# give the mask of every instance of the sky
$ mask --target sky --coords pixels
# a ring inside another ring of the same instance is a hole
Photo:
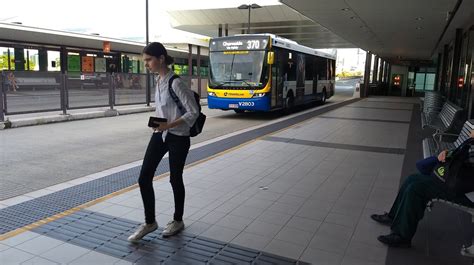
[[[336,70],[337,73],[343,71],[359,71],[363,72],[364,70],[366,55],[365,51],[355,48],[348,49],[337,49],[337,59],[336,64],[337,62]]]
[[[125,39],[144,42],[146,31],[145,27],[146,21],[146,0],[83,0],[79,1],[57,0],[0,0],[0,5],[3,9],[0,13],[0,21],[5,23],[20,22],[24,25],[42,28],[67,31],[88,34],[97,33],[101,36],[106,37]],[[277,0],[254,0],[250,1],[238,0],[149,0],[149,28],[151,41],[158,41],[165,36],[167,41],[169,36],[176,37],[177,42],[186,42],[186,36],[199,39],[205,37],[195,34],[187,33],[172,28],[169,22],[167,11],[178,10],[208,9],[237,7],[243,4],[257,3],[262,6],[282,4]],[[360,61],[358,49],[338,49],[338,57],[339,69],[348,68]]]
[[[145,0],[83,0],[79,1],[57,0],[0,0],[1,9],[9,12],[0,12],[0,22],[20,22],[24,25],[50,29],[69,31],[88,34],[97,33],[104,37],[123,38],[131,40],[144,41],[146,32],[145,26],[146,20],[145,10],[146,10]],[[188,10],[236,7],[242,4],[249,4],[244,0],[174,0],[170,1],[156,0],[149,0],[149,25],[150,37],[169,34],[180,35],[181,31],[173,30],[170,25],[166,11],[184,9]],[[277,0],[252,0],[252,3],[256,3],[262,6],[280,4]]]

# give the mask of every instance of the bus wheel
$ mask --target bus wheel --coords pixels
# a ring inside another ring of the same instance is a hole
[[[322,96],[321,99],[321,103],[324,104],[325,103],[327,98],[326,94],[326,90],[323,90]]]
[[[288,94],[285,100],[285,106],[283,110],[283,114],[292,114],[290,113],[294,110],[294,106],[295,104],[293,95],[291,94],[292,93]]]
[[[237,113],[244,113],[245,111],[246,110],[238,109],[234,109],[234,112]]]
[[[286,108],[288,109],[292,109],[294,106],[294,98],[292,94],[289,94],[286,99]]]

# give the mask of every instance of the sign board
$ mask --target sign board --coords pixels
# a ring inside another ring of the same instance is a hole
[[[96,72],[100,72],[105,73],[106,71],[106,59],[104,58],[95,58],[95,68]]]
[[[235,38],[235,36],[231,38],[221,38],[211,39],[209,48],[211,52],[214,51],[238,51],[259,50],[263,50],[267,49],[269,41],[269,36],[242,36],[242,38]]]
[[[108,41],[104,41],[103,44],[103,52],[108,53],[110,52],[111,48],[110,42]]]
[[[68,71],[73,72],[79,72],[81,71],[80,64],[80,56],[78,55],[68,55],[67,60]]]
[[[82,59],[82,72],[94,72],[94,57],[87,56],[83,56]]]

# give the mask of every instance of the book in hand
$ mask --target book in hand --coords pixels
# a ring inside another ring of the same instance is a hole
[[[167,122],[167,119],[163,118],[155,117],[152,116],[149,118],[148,127],[155,128],[157,128],[162,124]]]

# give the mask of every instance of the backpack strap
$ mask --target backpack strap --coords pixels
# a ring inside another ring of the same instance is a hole
[[[176,104],[178,107],[178,108],[182,113],[182,114],[186,113],[186,110],[172,88],[172,84],[174,80],[174,79],[179,78],[179,76],[175,74],[169,79],[169,83],[168,90],[169,88],[169,93],[173,100]]]

